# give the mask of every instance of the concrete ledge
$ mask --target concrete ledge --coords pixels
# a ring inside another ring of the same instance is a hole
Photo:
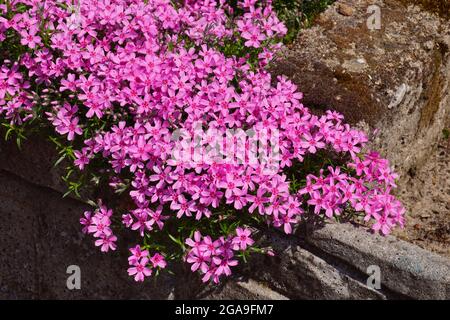
[[[274,257],[264,256],[254,256],[247,271],[251,273],[253,277],[271,285],[271,287],[292,299],[387,299],[384,294],[366,286],[364,282],[343,269],[340,270],[314,253],[306,249],[301,247],[297,239],[293,236],[289,237],[273,232],[266,232],[263,237],[267,244],[272,246],[276,254]]]
[[[213,288],[207,295],[205,299],[210,300],[210,299],[217,300],[229,300],[233,299],[242,300],[288,300],[289,298],[271,289],[262,283],[258,281],[251,279],[245,280],[229,280],[221,287],[217,288]],[[207,287],[211,287],[211,285]]]
[[[450,299],[450,260],[414,245],[390,236],[385,237],[378,235],[369,234],[367,230],[346,224],[327,224],[325,227],[309,232],[306,241],[310,244],[320,249],[334,257],[346,261],[365,274],[369,265],[379,265],[381,272],[381,285],[385,286],[394,291],[415,299]]]

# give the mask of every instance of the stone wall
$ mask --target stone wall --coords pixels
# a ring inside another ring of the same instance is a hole
[[[450,299],[450,260],[391,236],[385,237],[369,234],[365,228],[342,224],[328,224],[319,227],[305,226],[297,235],[287,236],[275,231],[263,231],[263,240],[272,245],[276,253],[275,257],[255,256],[248,265],[238,272],[239,276],[217,287],[199,285],[201,280],[182,267],[178,267],[175,276],[166,275],[139,285],[126,275],[127,257],[127,244],[133,243],[125,235],[121,235],[119,250],[105,255],[94,249],[92,238],[81,234],[78,219],[87,206],[78,200],[62,197],[57,170],[50,165],[56,158],[52,145],[37,137],[28,141],[20,152],[14,144],[0,142],[0,213],[2,220],[0,227],[0,298],[77,298],[169,299],[175,298],[220,299],[234,298],[239,299],[425,299]],[[66,268],[72,264],[80,266],[82,273],[82,290],[69,291],[66,287]],[[367,287],[368,267],[374,265],[380,267],[381,289],[377,290]],[[31,151],[38,145],[40,153]]]
[[[371,147],[381,151],[383,157],[388,158],[400,177],[396,194],[408,210],[407,228],[394,234],[407,240],[450,257],[450,170],[448,163],[450,156],[450,140],[444,141],[442,130],[450,127],[450,21],[444,11],[440,11],[441,15],[423,9],[435,4],[434,9],[445,8],[448,1],[396,0],[339,0],[318,18],[314,27],[301,32],[296,42],[279,54],[271,69],[274,74],[285,74],[296,83],[304,94],[304,104],[318,111],[330,108],[341,111],[351,123],[365,130],[371,139]],[[380,11],[380,29],[369,30],[367,23],[377,7]],[[415,7],[412,3],[422,4]]]
[[[263,231],[263,239],[271,243],[277,253],[274,257],[256,257],[233,278],[218,287],[198,285],[200,280],[181,266],[176,266],[176,275],[166,275],[138,284],[127,276],[127,244],[132,242],[124,233],[119,240],[120,249],[106,255],[94,249],[92,239],[81,234],[78,219],[87,205],[73,198],[61,198],[66,189],[60,180],[61,170],[52,166],[57,157],[51,144],[36,135],[25,143],[21,152],[13,143],[0,142],[0,276],[0,299],[37,298],[91,299],[95,298],[144,299],[169,299],[186,298],[209,299],[426,299],[450,299],[450,260],[393,237],[368,236],[366,229],[350,225],[330,224],[319,227],[305,226],[298,235],[286,236],[274,231]],[[345,2],[352,10],[341,10],[342,1],[338,1],[321,16],[316,26],[301,33],[294,47],[284,51],[272,68],[274,73],[284,73],[294,80],[305,94],[305,104],[319,110],[323,107],[341,110],[350,121],[363,127],[369,132],[378,127],[382,132],[372,143],[382,149],[402,174],[420,165],[433,147],[433,142],[445,124],[449,110],[449,56],[450,36],[448,22],[415,7],[406,7],[394,0],[355,0]],[[366,31],[367,6],[374,3],[382,8],[382,30]],[[71,291],[66,288],[66,268],[74,263],[82,269],[82,289]],[[367,287],[368,266],[379,266],[381,278],[381,290]]]
[[[448,20],[414,6],[404,6],[403,1],[391,0],[348,0],[338,1],[318,18],[315,26],[302,32],[292,47],[280,53],[272,68],[273,74],[285,74],[296,83],[304,94],[304,104],[315,109],[333,109],[342,112],[348,121],[365,129],[374,139],[373,146],[382,151],[383,155],[390,159],[398,172],[404,174],[421,166],[429,154],[443,128],[449,125],[450,101],[449,81],[450,77],[450,24]],[[369,30],[367,24],[370,14],[366,10],[373,5],[380,7],[381,29]],[[344,4],[351,9],[347,14],[339,8]],[[371,134],[375,129],[379,129],[376,135]]]

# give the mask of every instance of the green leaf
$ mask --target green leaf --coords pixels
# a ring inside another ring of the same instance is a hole
[[[183,251],[185,250],[185,246],[183,242],[182,243],[181,239],[178,239],[173,236],[169,233],[167,233],[170,239],[177,244],[183,249]]]
[[[53,167],[57,167],[66,157],[66,154],[63,154],[55,163],[53,166]]]
[[[73,192],[71,188],[69,188],[69,190],[65,193],[64,193],[62,197],[65,198]]]
[[[12,128],[8,129],[5,135],[5,141],[8,141],[11,134],[14,130],[15,129]]]

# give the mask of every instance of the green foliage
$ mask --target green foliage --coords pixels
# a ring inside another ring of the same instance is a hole
[[[283,41],[286,44],[292,43],[301,29],[310,27],[316,17],[330,5],[336,1],[334,0],[274,0],[273,5],[279,17],[285,24],[288,29],[288,32]]]
[[[8,141],[12,139],[15,139],[18,148],[21,149],[24,140],[26,140],[25,132],[25,128],[16,126],[9,123],[1,123],[1,126],[5,128],[6,132],[5,133],[5,141]]]
[[[218,208],[213,210],[209,219],[193,220],[195,218],[189,219],[178,219],[172,215],[165,223],[164,228],[165,232],[160,232],[158,228],[151,232],[144,234],[144,240],[143,247],[146,249],[165,252],[172,252],[172,254],[166,257],[169,260],[177,260],[181,259],[189,248],[184,244],[184,239],[193,238],[195,229],[199,231],[203,234],[209,234],[214,240],[225,235],[233,234],[237,227],[248,226],[259,226],[263,227],[265,223],[265,217],[255,214],[250,214],[244,209],[239,211],[223,203]],[[243,259],[248,258],[251,252],[258,253],[264,253],[267,251],[256,245],[241,253]],[[164,208],[163,212],[169,212],[170,208]],[[166,239],[170,239],[169,243]]]

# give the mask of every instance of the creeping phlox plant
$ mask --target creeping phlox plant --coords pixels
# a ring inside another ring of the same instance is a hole
[[[138,282],[164,268],[169,260],[184,260],[191,265],[191,270],[203,274],[203,281],[217,281],[252,252],[272,254],[271,248],[257,248],[255,228],[266,224],[290,234],[301,219],[309,215],[337,219],[349,213],[366,221],[374,231],[386,234],[395,226],[404,226],[404,208],[391,194],[397,176],[377,152],[365,150],[368,139],[365,134],[345,123],[341,114],[329,111],[317,116],[301,103],[302,95],[294,84],[283,76],[273,79],[265,67],[279,48],[287,30],[268,1],[180,0],[0,0],[0,118],[8,136],[17,134],[18,142],[28,131],[51,127],[50,138],[58,147],[63,158],[71,163],[66,178],[70,191],[78,193],[79,186],[107,184],[127,205],[117,204],[113,212],[105,201],[98,200],[96,209],[85,213],[81,221],[84,232],[92,235],[101,251],[115,250],[119,225],[135,231],[137,245],[131,248],[128,273]]]

